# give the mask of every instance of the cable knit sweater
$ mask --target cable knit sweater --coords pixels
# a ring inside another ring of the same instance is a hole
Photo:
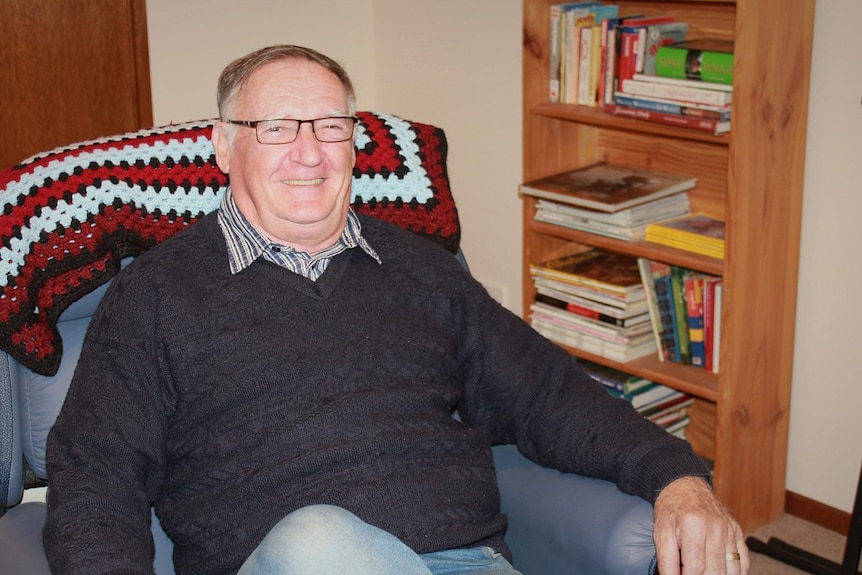
[[[152,573],[152,544],[148,526],[151,503],[174,542],[177,574],[225,574],[234,572],[275,523],[294,509],[313,503],[336,504],[393,533],[419,553],[482,544],[504,551],[505,518],[500,512],[490,444],[516,443],[525,455],[542,464],[614,481],[625,491],[653,500],[661,486],[684,474],[704,474],[703,466],[685,444],[637,415],[626,402],[613,399],[581,371],[570,356],[492,300],[449,253],[416,236],[372,218],[362,218],[363,234],[381,257],[382,265],[357,248],[338,255],[315,283],[262,260],[231,276],[223,238],[213,213],[189,230],[146,252],[115,279],[92,322],[77,373],[47,446],[51,485],[44,541],[54,573]]]

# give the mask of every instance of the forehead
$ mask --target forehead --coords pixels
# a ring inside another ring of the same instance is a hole
[[[256,114],[256,118],[275,117],[308,117],[309,112],[321,116],[346,113],[348,105],[346,91],[336,75],[318,63],[301,59],[289,59],[263,65],[252,74],[239,93],[237,102],[240,112]]]

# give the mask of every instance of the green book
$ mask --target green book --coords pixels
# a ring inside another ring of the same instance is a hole
[[[655,70],[655,75],[669,78],[693,80],[723,84],[732,84],[733,70],[733,41],[714,39],[699,39],[659,47],[656,55]]]
[[[692,272],[690,270],[676,266],[671,266],[671,283],[674,311],[674,317],[676,322],[679,350],[681,358],[680,363],[691,365],[690,341],[688,329],[687,308],[685,298],[685,290],[684,286],[685,278]]]

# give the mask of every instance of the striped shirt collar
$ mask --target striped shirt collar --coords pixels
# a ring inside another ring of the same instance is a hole
[[[239,273],[261,257],[314,281],[321,275],[334,256],[348,249],[359,247],[380,264],[381,260],[376,252],[361,235],[361,226],[358,218],[353,211],[349,210],[344,230],[338,241],[333,246],[313,255],[271,241],[253,226],[241,212],[228,188],[223,196],[218,214],[218,221],[226,241],[230,268],[233,274]]]

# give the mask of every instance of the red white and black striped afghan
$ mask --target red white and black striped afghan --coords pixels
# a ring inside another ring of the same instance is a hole
[[[53,375],[59,366],[63,346],[55,324],[59,315],[73,302],[109,280],[118,272],[121,259],[136,255],[195,223],[199,218],[217,208],[228,181],[216,165],[211,140],[212,120],[174,125],[83,142],[32,157],[0,175],[0,348],[37,374]],[[443,131],[433,126],[378,113],[361,112],[355,140],[357,155],[352,188],[352,201],[355,211],[375,216],[434,240],[454,253],[459,247],[460,227],[446,168],[447,143]]]

